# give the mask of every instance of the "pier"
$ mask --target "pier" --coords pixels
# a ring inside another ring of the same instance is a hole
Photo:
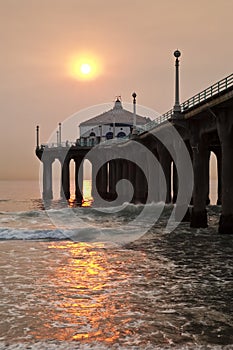
[[[125,155],[131,150],[135,141],[149,149],[158,161],[163,171],[166,182],[165,202],[175,204],[177,200],[177,195],[180,185],[174,158],[163,144],[156,137],[156,133],[164,131],[172,125],[176,129],[186,146],[192,162],[194,181],[192,196],[190,203],[190,216],[188,212],[184,219],[190,221],[190,226],[196,228],[204,228],[208,226],[207,212],[206,207],[209,203],[209,174],[210,152],[216,154],[218,175],[218,198],[216,204],[221,205],[222,209],[219,225],[219,234],[233,234],[233,74],[224,78],[182,103],[179,100],[179,63],[180,53],[177,49],[174,53],[175,59],[175,103],[172,109],[154,120],[138,127],[136,123],[136,93],[133,94],[134,112],[130,134],[123,138],[113,138],[104,143],[103,136],[85,138],[81,137],[73,143],[62,143],[61,136],[61,124],[58,129],[57,144],[49,145],[39,145],[39,127],[37,126],[37,136],[36,155],[43,163],[43,199],[53,199],[52,186],[52,164],[57,158],[61,164],[61,197],[68,200],[70,196],[70,175],[69,165],[72,158],[75,163],[75,197],[78,204],[82,203],[82,189],[83,159],[89,159],[92,165],[92,175],[95,189],[92,193],[95,201],[96,191],[105,201],[114,201],[117,197],[116,184],[122,179],[129,180],[134,188],[132,202],[137,203],[145,203],[149,201],[159,202],[163,197],[159,190],[160,177],[154,174],[152,181],[154,181],[156,190],[151,193],[148,189],[147,177],[142,169],[133,160],[125,159]],[[97,144],[100,150],[98,159],[90,157],[91,151]],[[143,152],[136,155],[140,159],[147,157]],[[116,157],[109,160],[109,152]],[[144,158],[148,168],[152,165]],[[173,148],[173,139],[169,138],[170,144]],[[103,162],[102,167],[98,168],[98,162]],[[127,196],[128,187],[126,187],[125,192]],[[183,181],[189,182],[189,178]]]

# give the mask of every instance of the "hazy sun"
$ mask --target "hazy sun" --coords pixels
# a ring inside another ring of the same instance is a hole
[[[98,59],[92,55],[83,55],[77,56],[75,55],[70,58],[68,66],[69,71],[69,75],[73,78],[80,80],[92,80],[99,76],[101,72],[100,64]]]
[[[86,63],[83,63],[80,68],[82,74],[87,75],[91,73],[91,68],[90,64]]]

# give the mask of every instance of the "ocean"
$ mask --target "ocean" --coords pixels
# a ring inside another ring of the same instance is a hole
[[[182,223],[172,232],[166,229],[166,223],[173,209],[171,205],[165,206],[159,219],[148,231],[142,229],[141,235],[133,235],[136,226],[129,226],[130,222],[135,220],[144,209],[142,205],[129,204],[117,211],[112,208],[102,212],[91,206],[90,182],[85,182],[85,206],[81,208],[68,207],[55,198],[45,210],[40,197],[39,184],[34,181],[0,181],[0,267],[1,271],[0,288],[0,349],[124,349],[233,349],[233,236],[218,236],[217,229],[221,208],[214,205],[208,206],[209,229],[190,229],[188,223]],[[156,212],[158,205],[151,203],[150,212]],[[212,190],[212,202],[217,198]],[[141,227],[147,228],[141,219]],[[114,239],[122,234],[123,239]]]

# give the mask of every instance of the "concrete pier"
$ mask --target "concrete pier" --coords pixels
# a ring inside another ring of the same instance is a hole
[[[185,177],[185,167],[181,177],[177,173],[175,156],[171,154],[176,142],[165,131],[172,127],[176,129],[181,139],[187,146],[193,166],[194,182],[193,197],[189,204],[184,196],[176,207],[192,206],[190,224],[194,228],[206,228],[208,225],[207,210],[209,202],[210,164],[210,152],[214,152],[217,158],[218,195],[217,204],[223,206],[219,226],[219,234],[233,234],[233,74],[223,79],[180,104],[179,97],[179,61],[180,53],[177,49],[174,54],[176,59],[175,103],[174,108],[155,120],[148,123],[141,130],[137,129],[137,124],[134,119],[131,123],[131,134],[120,142],[108,143],[100,147],[98,158],[105,162],[97,172],[98,164],[97,159],[91,159],[92,167],[92,180],[96,187],[92,192],[94,199],[101,197],[106,201],[116,200],[116,184],[123,179],[130,181],[134,191],[132,202],[137,203],[144,203],[148,200],[157,202],[162,200],[160,194],[162,180],[165,178],[167,192],[165,202],[176,204],[179,197],[180,188],[188,188],[189,179]],[[59,124],[57,146],[39,145],[39,126],[36,127],[36,154],[43,164],[43,198],[47,200],[53,199],[52,166],[55,159],[59,159],[62,165],[61,176],[61,196],[68,200],[70,196],[70,162],[73,158],[75,162],[75,195],[77,203],[81,204],[83,199],[82,188],[83,175],[82,162],[97,141],[104,141],[104,125],[101,125],[94,141],[93,134],[90,140],[83,138],[78,139],[73,146],[63,145],[61,138],[61,124]],[[163,172],[162,176],[156,167],[152,167],[146,149],[154,154],[155,158]],[[156,137],[157,130],[162,130],[171,149]],[[136,142],[144,147],[145,152],[134,152]],[[148,190],[148,176],[155,189],[152,194]],[[141,168],[136,164],[137,157],[144,162],[145,168]],[[112,150],[112,158],[104,159],[107,151]],[[125,183],[123,190],[126,199],[129,189]],[[108,125],[108,135],[112,129],[112,125]],[[130,153],[132,160],[125,157]],[[114,129],[117,124],[114,116]]]
[[[233,111],[225,109],[219,113],[217,121],[217,125],[219,137],[221,143],[222,155],[222,212],[219,225],[219,233],[226,234],[233,234],[233,117]]]
[[[61,198],[68,200],[70,199],[70,159],[67,157],[61,164],[62,169],[61,180],[61,190],[60,194]]]
[[[172,199],[171,192],[171,168],[172,160],[171,156],[166,148],[160,143],[158,145],[158,151],[159,161],[161,166],[163,170],[166,181],[167,187],[166,185],[167,190],[166,199],[166,204],[171,203]]]
[[[200,228],[204,228],[208,226],[207,219],[206,203],[207,195],[209,187],[209,183],[207,173],[209,168],[208,164],[209,160],[209,154],[208,147],[205,142],[204,138],[200,137],[199,139],[191,139],[191,141],[193,152],[193,164],[194,178],[193,201],[193,207],[191,217],[191,224],[190,222],[191,227]]]
[[[74,158],[75,164],[75,199],[77,204],[82,204],[83,198],[83,161],[82,157],[76,157]]]
[[[52,166],[53,160],[48,158],[49,159],[44,158],[43,161],[43,198],[44,200],[48,200],[53,199],[52,182]]]

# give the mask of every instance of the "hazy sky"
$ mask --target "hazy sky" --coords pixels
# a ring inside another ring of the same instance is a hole
[[[232,15],[233,11],[233,0],[117,0],[0,0],[0,62],[0,107],[1,111],[0,146],[1,160],[0,179],[25,178],[37,178],[39,163],[34,154],[35,144],[35,127],[38,123],[41,128],[41,142],[45,142],[58,123],[80,109],[96,104],[113,101],[116,95],[121,95],[124,101],[130,102],[132,91],[137,91],[139,103],[164,113],[174,105],[174,62],[173,51],[178,48],[182,51],[181,62],[181,100],[185,100],[214,82],[232,73],[233,53],[232,39],[233,33]],[[98,60],[102,68],[98,77],[91,81],[80,81],[69,76],[69,64],[71,57],[80,55],[87,51],[91,57]]]

